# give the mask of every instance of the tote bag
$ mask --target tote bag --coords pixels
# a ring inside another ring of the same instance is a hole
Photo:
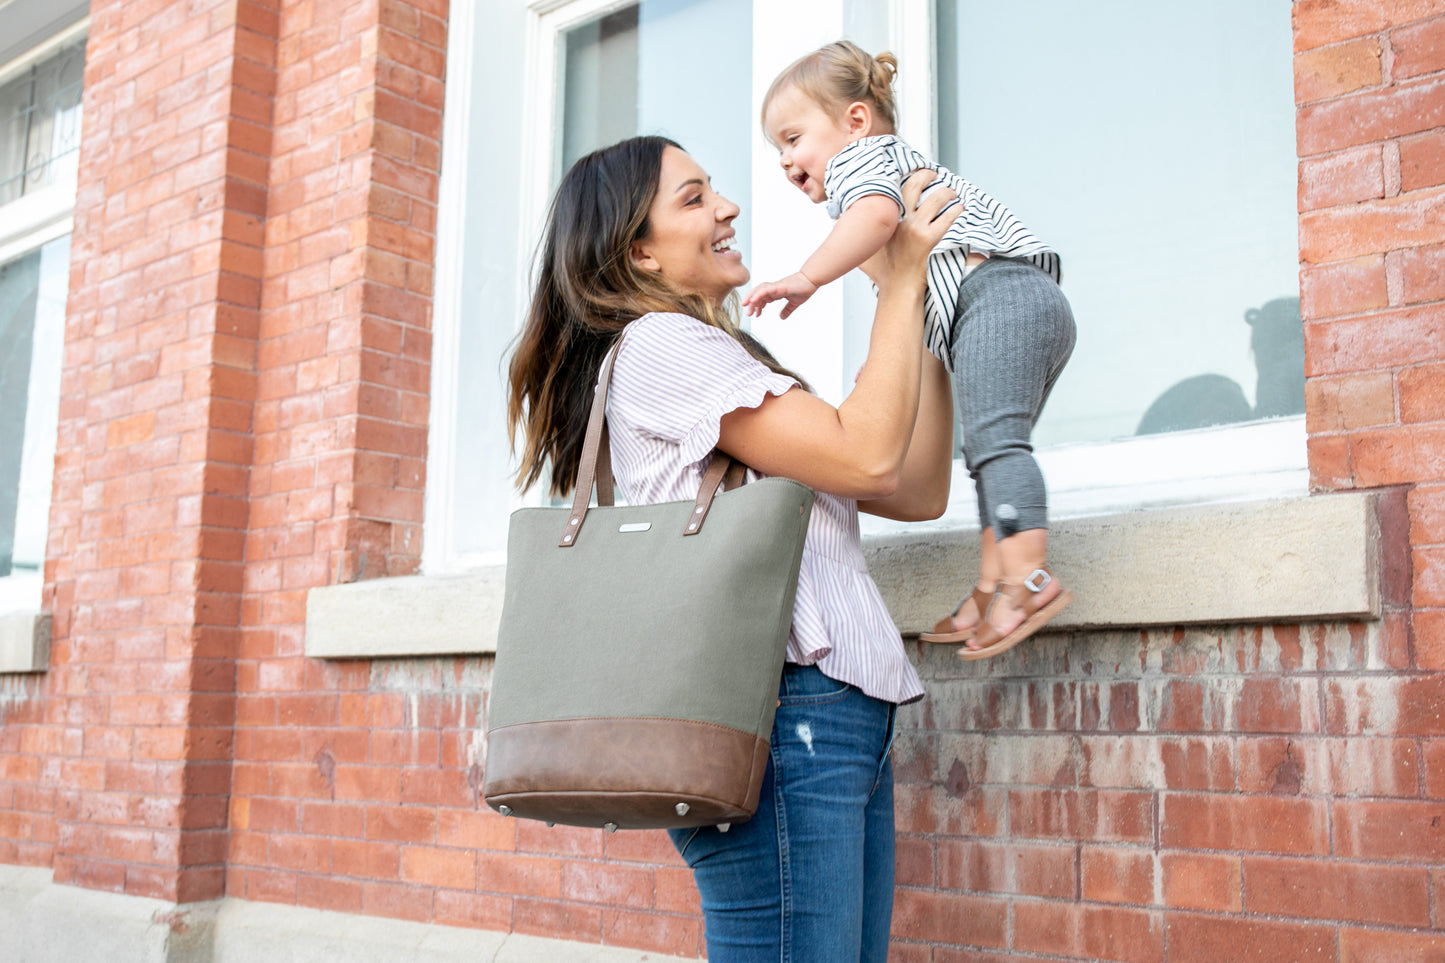
[[[506,583],[490,702],[484,792],[486,803],[505,815],[609,830],[724,824],[746,819],[755,811],[769,755],[769,743],[801,559],[815,493],[791,479],[765,478],[743,485],[743,466],[715,450],[694,502],[615,506],[605,411],[615,345],[599,375],[571,508],[524,508],[512,514],[509,528]],[[599,504],[588,504],[595,481]]]

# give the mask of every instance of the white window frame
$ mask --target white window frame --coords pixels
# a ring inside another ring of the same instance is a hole
[[[1218,428],[1044,448],[1037,453],[1051,489],[1051,514],[1060,517],[1106,514],[1174,504],[1238,501],[1304,495],[1309,490],[1303,416]],[[449,29],[448,76],[438,234],[432,396],[423,568],[432,575],[497,567],[500,557],[465,556],[455,551],[451,509],[458,497],[452,471],[458,438],[456,416],[461,318],[459,288],[466,269],[460,254],[466,225],[447,213],[463,210],[469,186],[464,177],[447,177],[446,171],[466,171],[477,24],[472,4],[455,4]],[[820,0],[799,4],[754,0],[750,103],[757,104],[778,72],[802,52],[845,35],[869,49],[892,49],[903,64],[897,91],[902,135],[928,154],[936,147],[934,0]],[[523,120],[518,145],[523,154],[517,200],[514,330],[521,324],[534,253],[560,163],[560,45],[565,31],[631,4],[632,0],[508,0],[524,8]],[[845,335],[867,330],[874,301],[870,286],[856,272],[842,283],[825,287],[785,323],[768,314],[750,326],[780,359],[808,378],[822,396],[837,403],[851,385]],[[755,281],[791,274],[800,255],[819,244],[830,227],[778,173],[776,152],[755,124],[750,132],[752,167],[751,251],[744,253]],[[959,462],[948,514],[937,525],[965,528],[977,524],[971,483]],[[869,521],[865,532],[899,531],[898,523]],[[512,498],[513,507],[541,499],[536,491]],[[727,80],[726,58],[715,69]]]
[[[77,181],[73,175],[64,180],[27,193],[0,208],[0,264],[16,259],[72,232]],[[0,85],[10,80],[87,34],[90,24],[88,15],[57,32],[19,56],[0,66]],[[38,612],[41,605],[44,576],[42,572],[14,572],[0,577],[0,615],[13,612]],[[21,460],[28,463],[37,460],[53,465],[56,437],[40,439],[31,427],[38,402],[32,390]],[[48,486],[42,505],[37,498],[26,499],[22,489],[16,515],[38,513],[48,517],[51,492]],[[58,398],[49,401],[58,405]]]

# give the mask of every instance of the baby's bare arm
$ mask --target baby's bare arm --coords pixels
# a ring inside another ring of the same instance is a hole
[[[884,195],[867,195],[853,203],[839,216],[830,234],[803,266],[801,272],[818,287],[828,284],[861,265],[886,244],[898,225],[900,212],[896,202]]]
[[[899,207],[894,201],[883,195],[868,195],[855,202],[838,218],[830,234],[798,272],[785,278],[754,287],[740,302],[749,316],[759,316],[766,305],[776,300],[787,300],[779,318],[784,319],[809,299],[818,288],[839,278],[852,269],[860,266],[884,247],[891,238],[899,222]]]

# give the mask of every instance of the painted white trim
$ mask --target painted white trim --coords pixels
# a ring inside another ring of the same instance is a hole
[[[0,86],[26,70],[88,33],[91,19],[87,14],[82,19],[54,34],[30,49],[0,66]]]
[[[73,225],[73,214],[77,183],[74,178],[25,194],[0,208],[0,265],[30,252],[55,239],[71,232]]]
[[[43,614],[32,611],[0,615],[0,673],[31,673],[48,671],[52,621],[50,614]]]
[[[560,53],[564,34],[571,29],[633,4],[637,0],[535,0],[529,4],[525,42],[526,58],[523,93],[523,128],[521,142],[525,157],[532,159],[522,167],[520,230],[523,250],[531,252],[542,231],[553,187],[561,173],[562,144],[560,134],[562,117],[561,90],[564,65]],[[525,291],[534,266],[531,256],[521,256],[517,259],[519,291]]]
[[[464,171],[469,147],[471,83],[447,83],[444,103],[441,169],[444,174],[439,178],[437,239],[433,307],[433,333],[430,413],[424,511],[423,568],[428,571],[444,569],[455,541],[452,506],[455,495],[454,464],[457,441],[457,393],[461,343],[460,286],[464,270],[462,259],[466,225],[462,217],[448,215],[465,210],[470,179],[462,176],[446,176],[446,172]],[[460,3],[452,8],[448,26],[447,72],[450,77],[470,78],[474,53],[474,4]]]
[[[43,578],[40,572],[28,570],[17,571],[12,569],[11,573],[0,578],[0,618],[18,613],[34,613],[40,611],[42,600]]]
[[[895,87],[895,100],[899,117],[899,135],[929,157],[936,156],[937,118],[937,99],[934,95],[934,0],[893,0],[890,4],[890,47],[899,61],[900,71]]]

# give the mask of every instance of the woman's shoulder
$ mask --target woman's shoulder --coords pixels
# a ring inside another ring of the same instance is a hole
[[[709,327],[702,320],[687,314],[678,312],[649,312],[630,322],[623,331],[624,345],[674,340],[697,335],[699,329],[703,329]]]
[[[748,352],[742,343],[730,333],[686,314],[658,313],[644,315],[627,326],[614,364],[610,400],[620,411],[642,409],[697,413],[709,410],[748,386],[763,384],[779,393],[797,383],[792,379],[775,373]]]
[[[661,368],[670,371],[686,370],[689,364],[727,360],[735,362],[752,360],[740,343],[725,331],[684,313],[654,312],[640,317],[629,324],[624,332],[616,363],[619,371]]]
[[[701,460],[718,443],[720,418],[738,407],[757,407],[768,395],[780,395],[797,385],[793,378],[776,373],[751,355],[731,333],[684,314],[658,313],[643,316],[627,325],[616,357],[607,406],[614,437],[640,435],[672,443],[685,464]]]

